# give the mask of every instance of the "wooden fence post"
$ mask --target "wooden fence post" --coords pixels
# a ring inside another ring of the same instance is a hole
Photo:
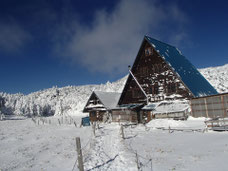
[[[139,165],[138,155],[136,151],[136,157],[137,169],[140,170],[140,163]]]
[[[121,127],[121,133],[122,139],[126,138],[124,136],[124,129],[122,124]]]
[[[96,137],[95,131],[96,133],[95,129],[96,131],[96,124],[94,122],[93,125],[92,125],[94,137]]]
[[[81,144],[80,139],[79,137],[76,137],[76,144],[78,156],[78,167],[80,171],[84,171],[83,160],[82,152],[81,148]]]

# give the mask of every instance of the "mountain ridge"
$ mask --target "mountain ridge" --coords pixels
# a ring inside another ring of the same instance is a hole
[[[109,81],[105,84],[95,85],[67,86],[62,88],[54,87],[42,90],[25,95],[20,93],[15,94],[11,94],[0,92],[0,103],[2,100],[2,106],[0,106],[1,111],[0,112],[6,114],[10,114],[32,116],[39,116],[62,115],[71,115],[80,114],[91,93],[95,90],[99,91],[114,92],[121,92],[126,82],[127,76],[126,76],[116,81],[111,83]],[[219,93],[223,93],[228,92],[228,64],[222,66],[199,69],[200,73],[204,76]]]

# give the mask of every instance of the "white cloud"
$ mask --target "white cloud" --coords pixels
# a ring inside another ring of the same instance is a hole
[[[18,52],[21,48],[23,48],[31,37],[29,33],[24,30],[21,26],[15,23],[11,22],[12,23],[0,23],[0,51],[2,51],[10,53]]]
[[[62,53],[62,55],[72,62],[79,62],[90,70],[95,71],[114,73],[120,73],[127,70],[127,66],[132,64],[137,54],[139,47],[144,35],[148,34],[153,37],[179,43],[185,34],[182,27],[186,21],[184,16],[177,6],[168,4],[161,6],[158,1],[142,0],[121,0],[114,8],[111,12],[104,9],[96,11],[93,22],[89,26],[75,22],[70,26],[63,26],[60,32],[58,32],[60,40],[56,42],[57,51]],[[65,38],[61,40],[61,36]]]

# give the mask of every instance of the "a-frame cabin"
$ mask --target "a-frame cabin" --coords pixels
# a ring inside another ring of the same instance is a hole
[[[142,43],[133,65],[131,69],[131,73],[133,73],[129,75],[122,93],[119,100],[118,105],[120,107],[125,107],[129,105],[136,104],[144,104],[144,105],[165,100],[186,99],[190,99],[194,97],[198,97],[202,96],[207,95],[217,94],[217,92],[209,83],[199,72],[181,53],[177,48],[168,44],[164,43],[152,38],[145,36]],[[138,86],[137,81],[139,84]]]
[[[93,91],[86,104],[83,110],[83,112],[87,112],[89,113],[90,121],[104,121],[108,120],[109,116],[111,117],[112,109],[116,108],[120,95],[120,93],[112,92]]]

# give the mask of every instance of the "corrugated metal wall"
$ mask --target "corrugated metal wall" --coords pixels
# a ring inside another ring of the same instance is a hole
[[[228,94],[220,94],[222,95],[213,96],[209,96],[200,98],[192,99],[191,102],[191,107],[192,111],[191,113],[193,117],[207,117],[211,118],[222,117],[228,117]]]

